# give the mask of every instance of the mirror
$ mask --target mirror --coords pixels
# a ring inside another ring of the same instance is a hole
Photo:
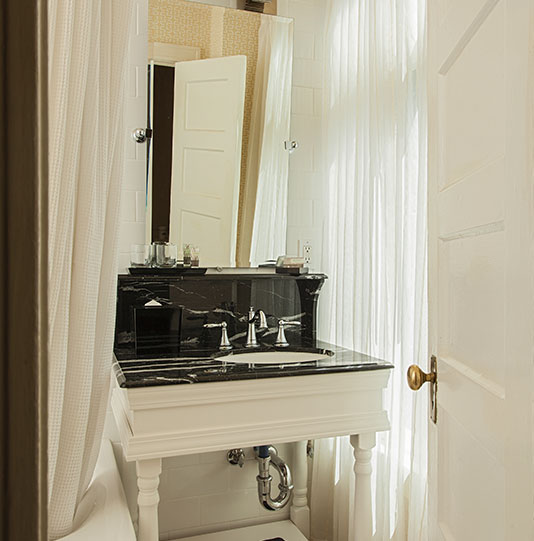
[[[293,42],[293,20],[275,16],[179,0],[149,0],[149,100],[148,125],[152,130],[152,138],[148,147],[147,192],[147,241],[168,241],[177,245],[179,255],[185,243],[198,247],[201,266],[240,267],[256,266],[285,253],[286,246],[288,173]]]

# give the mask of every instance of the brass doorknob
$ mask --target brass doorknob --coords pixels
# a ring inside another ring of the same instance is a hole
[[[426,373],[417,365],[411,365],[408,369],[407,374],[407,378],[409,387],[414,391],[418,390],[422,387],[424,383],[429,382],[434,383],[436,380],[436,372]]]

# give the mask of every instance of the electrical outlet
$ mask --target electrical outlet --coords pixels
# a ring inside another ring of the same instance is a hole
[[[312,246],[310,241],[304,241],[303,245],[302,256],[304,259],[306,264],[310,265],[312,254]]]

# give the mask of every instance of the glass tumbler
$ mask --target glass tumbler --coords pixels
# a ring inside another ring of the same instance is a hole
[[[152,263],[152,252],[151,245],[143,244],[137,244],[135,245],[131,245],[130,256],[130,263],[132,267],[139,267],[150,266]]]
[[[154,265],[157,267],[172,267],[176,265],[177,255],[177,249],[176,245],[170,243],[162,242],[153,243],[154,255]]]

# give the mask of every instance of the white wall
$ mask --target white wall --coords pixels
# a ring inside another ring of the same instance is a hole
[[[258,502],[256,484],[257,466],[251,449],[246,449],[248,459],[243,469],[227,464],[225,452],[208,453],[163,460],[160,490],[160,539],[165,541],[198,534],[288,518],[290,508],[274,513],[263,509]],[[290,159],[288,252],[296,253],[297,240],[310,240],[313,248],[313,260],[319,256],[322,226],[319,162],[321,126],[322,24],[323,2],[319,0],[278,0],[279,15],[295,18],[295,46],[292,135],[300,144],[300,148]],[[133,31],[128,53],[129,57],[127,92],[125,107],[126,129],[125,137],[126,153],[125,173],[120,236],[120,272],[126,272],[129,262],[130,245],[145,243],[145,145],[136,144],[129,136],[134,128],[146,126],[146,114],[147,0],[134,0]],[[112,415],[109,410],[104,437],[112,439],[132,517],[137,520],[135,464],[123,461],[118,435]],[[291,464],[293,448],[291,444],[277,445],[281,456]],[[235,0],[204,0],[204,3],[235,7]]]
[[[167,541],[204,533],[219,531],[285,519],[289,519],[289,507],[279,512],[266,511],[259,503],[255,476],[259,473],[252,448],[245,448],[247,459],[243,468],[231,465],[226,460],[226,452],[215,452],[163,459],[160,481],[160,497],[159,512],[160,540]],[[135,464],[120,459],[121,454],[120,443],[113,442],[115,453],[119,458],[118,463],[132,518],[137,519]],[[291,465],[293,461],[291,444],[281,444],[276,446],[281,457]],[[275,473],[273,487],[278,486]]]
[[[291,138],[298,141],[299,149],[290,156],[290,169],[288,195],[288,217],[287,250],[289,254],[302,255],[302,246],[307,241],[311,243],[312,251],[310,267],[314,270],[320,271],[323,225],[323,182],[321,158],[322,123],[322,80],[324,64],[323,41],[325,9],[325,2],[321,0],[278,0],[278,15],[294,18],[294,50],[291,128]]]
[[[145,244],[145,189],[146,145],[135,143],[130,135],[134,128],[146,128],[146,111],[147,93],[146,76],[148,52],[148,0],[132,0],[132,15],[130,39],[128,53],[128,66],[126,86],[125,113],[125,173],[122,196],[119,250],[119,272],[124,273],[129,265],[131,244]]]

